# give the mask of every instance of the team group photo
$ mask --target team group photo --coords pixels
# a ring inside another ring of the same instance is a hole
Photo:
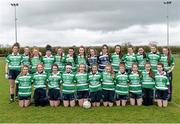
[[[180,94],[179,90],[180,86],[180,63],[180,15],[179,11],[180,4],[180,0],[140,0],[91,0],[84,1],[82,0],[43,0],[39,1],[31,0],[1,0],[0,5],[0,42],[0,123],[180,123]]]

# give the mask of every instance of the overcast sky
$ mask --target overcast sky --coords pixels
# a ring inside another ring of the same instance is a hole
[[[0,0],[0,44],[10,44],[14,43],[15,39],[14,32],[14,8],[9,4],[12,2],[18,2],[17,13],[18,36],[18,40],[22,46],[44,46],[48,43],[54,46],[70,46],[74,45],[78,46],[81,45],[90,46],[101,45],[105,43],[109,45],[121,44],[125,42],[130,42],[134,45],[147,45],[150,41],[154,41],[158,42],[158,45],[166,45],[166,5],[162,4],[164,0]],[[170,45],[180,45],[180,0],[172,0],[172,4],[169,6],[170,20]]]

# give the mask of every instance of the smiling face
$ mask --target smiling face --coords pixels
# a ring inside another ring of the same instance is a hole
[[[109,65],[105,67],[105,70],[107,73],[111,73],[112,70],[111,65],[110,67]]]
[[[133,54],[133,48],[131,47],[128,48],[128,53],[131,54]]]
[[[120,66],[119,69],[121,73],[124,73],[125,71],[125,66]]]
[[[17,54],[19,50],[20,49],[16,46],[15,45],[12,49],[12,52],[15,54]]]
[[[62,48],[58,48],[57,50],[57,54],[60,55],[64,52],[63,51]]]
[[[80,55],[84,55],[85,50],[83,49],[85,48],[80,47],[79,49],[79,53]]]
[[[108,50],[107,46],[103,46],[102,48],[102,52],[103,54],[107,54]]]
[[[23,75],[26,75],[28,73],[29,69],[28,67],[24,66],[23,66],[21,71]]]
[[[150,47],[152,48],[150,48],[152,53],[156,53],[157,52],[157,48],[153,46]]]
[[[138,71],[138,66],[135,64],[133,64],[132,67],[132,71],[135,73],[139,72]]]
[[[44,68],[42,64],[38,64],[37,66],[37,70],[39,74],[40,73],[44,71]]]
[[[163,48],[162,50],[163,54],[168,55],[169,52],[167,48]]]
[[[98,68],[96,67],[98,66],[92,66],[92,72],[93,74],[97,73]]]
[[[120,46],[116,46],[115,48],[115,52],[118,54],[119,54],[121,50]]]
[[[72,66],[66,65],[66,73],[71,73],[72,69]]]
[[[26,47],[25,49],[24,47],[24,53],[25,55],[29,55],[30,51],[30,49]]]
[[[33,51],[33,55],[35,56],[39,56],[39,50],[35,49]]]
[[[53,74],[57,74],[58,72],[58,66],[54,65],[52,67],[52,72]]]
[[[95,55],[95,50],[94,49],[90,49],[90,55],[93,56]]]
[[[79,67],[79,72],[83,73],[84,71],[85,73],[85,65],[84,64],[80,64]]]
[[[69,49],[68,52],[68,53],[71,57],[72,55],[73,57],[74,51],[73,49]]]
[[[143,55],[142,54],[144,53],[144,49],[143,48],[139,48],[138,50],[139,54]]]
[[[148,73],[150,71],[151,67],[150,63],[146,63],[145,65],[145,69]]]
[[[158,64],[157,66],[157,70],[158,72],[162,72],[163,70],[163,66]]]

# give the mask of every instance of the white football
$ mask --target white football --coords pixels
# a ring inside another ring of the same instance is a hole
[[[83,104],[83,108],[89,109],[91,107],[91,103],[89,101],[85,101]]]

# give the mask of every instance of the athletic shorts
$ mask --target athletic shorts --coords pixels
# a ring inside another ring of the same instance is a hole
[[[104,90],[102,91],[103,97],[103,102],[114,102],[115,98],[114,99],[115,95],[115,91],[109,90]]]
[[[138,99],[142,98],[142,94],[137,94],[130,92],[129,97],[133,99]]]
[[[13,70],[9,70],[8,79],[10,79],[15,80],[19,74],[20,72],[21,71]]]
[[[87,99],[89,96],[89,91],[77,91],[77,99]]]
[[[128,100],[128,95],[121,95],[117,94],[116,96],[116,100]]]
[[[156,97],[155,98],[157,99],[168,100],[168,90],[158,90],[157,88],[156,93]]]
[[[21,100],[30,100],[31,98],[31,96],[18,96],[18,99]]]
[[[70,101],[75,99],[75,97],[74,93],[66,94],[63,93],[63,100],[69,100]]]
[[[102,91],[100,90],[101,91],[91,92],[90,93],[90,98],[92,103],[95,102],[100,102],[100,101],[102,98]]]
[[[49,88],[48,97],[49,95],[49,100],[60,100],[61,99],[60,90],[58,89],[51,88],[50,90]]]

